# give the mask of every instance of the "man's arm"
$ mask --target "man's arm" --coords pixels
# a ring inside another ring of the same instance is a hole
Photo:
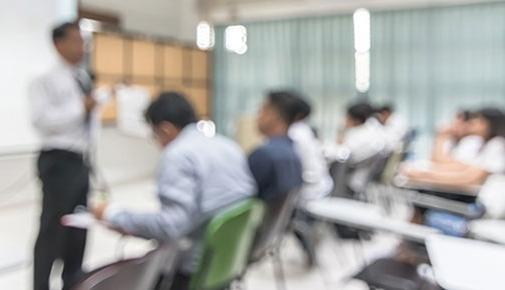
[[[79,102],[69,103],[62,102],[56,95],[58,92],[51,88],[49,84],[40,79],[31,84],[29,88],[29,99],[30,101],[32,122],[35,128],[45,133],[57,133],[59,132],[73,129],[84,121],[87,107],[85,105]],[[92,107],[89,103],[88,107]]]
[[[161,206],[159,211],[154,213],[134,213],[130,211],[117,211],[111,214],[105,213],[105,220],[110,223],[112,227],[128,234],[163,241],[167,241],[179,238],[191,232],[200,221],[201,217],[198,211],[199,205],[197,205],[198,201],[198,180],[194,166],[189,159],[182,156],[168,156],[163,160],[164,164],[160,174],[158,187]]]

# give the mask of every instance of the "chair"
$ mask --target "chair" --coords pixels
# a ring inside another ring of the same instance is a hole
[[[299,198],[299,189],[295,189],[279,198],[266,202],[266,212],[260,229],[255,239],[253,248],[249,259],[250,263],[254,263],[268,256],[272,257],[275,268],[275,273],[278,289],[285,289],[285,280],[280,253],[280,248],[282,241],[292,217]]]
[[[191,277],[190,290],[218,290],[228,288],[230,284],[244,273],[247,266],[247,261],[253,244],[254,236],[261,222],[264,210],[263,203],[255,199],[250,199],[231,206],[212,218],[207,227],[204,235],[202,247],[203,253],[196,273]]]
[[[166,268],[169,264],[174,265],[176,258],[176,248],[173,244],[167,246],[163,246],[150,252],[142,257],[120,261],[100,268],[90,273],[77,284],[73,289],[76,290],[113,290],[117,289],[126,290],[144,290],[153,288],[159,277],[161,270]]]
[[[353,277],[366,283],[371,290],[381,289],[386,290],[442,290],[439,286],[433,284],[422,277],[418,272],[417,266],[404,262],[397,261],[389,258],[386,258],[377,260],[365,268]]]

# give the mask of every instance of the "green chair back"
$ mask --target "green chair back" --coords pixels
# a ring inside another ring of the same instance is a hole
[[[202,256],[198,270],[192,277],[190,288],[192,290],[215,290],[227,288],[231,282],[237,278],[245,272],[253,241],[258,228],[263,218],[264,210],[263,202],[256,199],[248,199],[225,209],[212,218],[207,227],[204,236],[202,246]]]

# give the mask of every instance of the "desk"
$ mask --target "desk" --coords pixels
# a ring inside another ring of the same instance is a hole
[[[474,186],[456,187],[458,186],[450,187],[442,186],[419,182],[410,181],[404,177],[396,177],[394,183],[398,188],[415,191],[429,191],[441,193],[449,195],[460,196],[465,196],[476,197],[478,194],[481,188],[480,186]]]
[[[438,235],[435,235],[428,238],[426,243],[429,255],[437,282],[446,289],[451,290],[500,290],[504,289],[505,280],[503,276],[505,267],[505,247],[485,242],[471,240]]]
[[[470,229],[470,233],[474,236],[479,239],[497,243],[505,245],[505,220],[497,220],[491,219],[487,220],[483,219],[481,220],[476,220],[471,222],[469,227]]]
[[[413,224],[406,221],[399,220],[389,217],[383,216],[379,207],[374,205],[358,201],[340,198],[328,198],[310,202],[305,206],[308,213],[316,217],[333,223],[340,224],[360,229],[384,231],[400,235],[404,238],[418,242],[423,242],[428,235],[439,233],[439,231],[435,229],[421,225]]]

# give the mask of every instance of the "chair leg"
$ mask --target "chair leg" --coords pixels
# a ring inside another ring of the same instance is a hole
[[[313,232],[309,224],[301,221],[294,224],[294,229],[293,231],[296,238],[300,242],[301,249],[304,253],[307,259],[307,264],[309,268],[314,267],[317,263],[317,259],[315,243],[313,236],[314,236]]]
[[[233,281],[230,285],[228,289],[233,290],[244,290],[246,289],[245,284],[242,277],[239,278]]]
[[[347,256],[345,252],[345,248],[343,244],[343,241],[334,230],[334,229],[329,227],[333,225],[327,225],[327,230],[331,236],[331,242],[334,244],[331,247],[337,258],[337,261],[341,267],[345,267],[348,263],[348,261]]]
[[[279,249],[275,249],[273,253],[272,254],[272,258],[274,270],[274,274],[276,282],[276,286],[277,290],[286,290],[286,282],[285,275]]]
[[[364,247],[363,243],[361,239],[359,239],[359,240],[353,243],[353,248],[355,257],[360,266],[364,266],[367,265],[366,255],[365,255],[364,251]]]

